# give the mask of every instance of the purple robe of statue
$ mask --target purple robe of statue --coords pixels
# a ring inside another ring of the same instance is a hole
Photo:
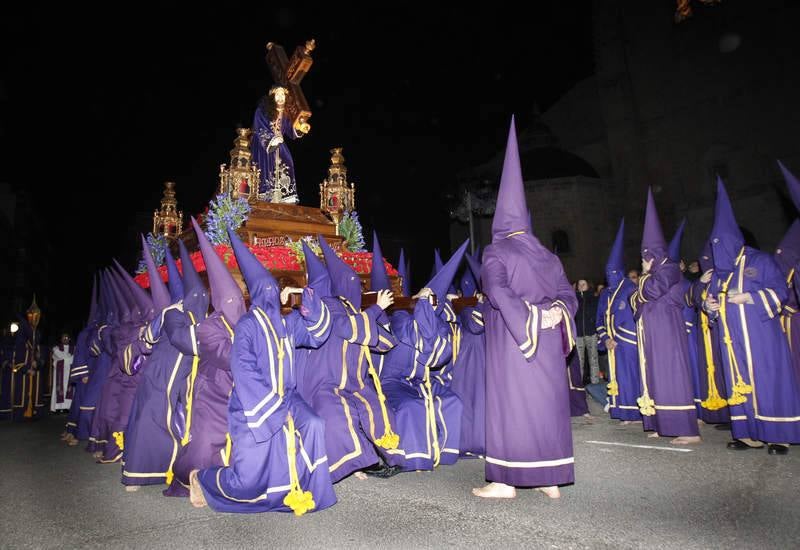
[[[428,300],[419,299],[412,314],[405,311],[396,311],[391,316],[391,330],[397,341],[397,345],[385,355],[380,377],[384,392],[396,418],[395,429],[400,438],[398,448],[385,451],[389,454],[403,457],[400,466],[404,471],[431,470],[440,463],[445,452],[457,458],[459,450],[448,445],[448,438],[457,439],[461,434],[453,434],[447,421],[454,416],[450,406],[445,414],[446,402],[434,395],[431,369],[440,368],[450,360],[452,353],[449,328],[443,319],[438,316]],[[457,412],[461,414],[460,405]]]
[[[268,118],[264,103],[272,100],[266,97],[259,105],[255,111],[252,128],[251,149],[253,162],[260,168],[260,177],[258,193],[263,196],[264,200],[272,201],[274,186],[279,185],[283,198],[283,202],[298,203],[296,186],[295,171],[292,157],[285,140],[298,138],[291,122],[286,116],[282,116],[280,133],[284,139],[277,147],[269,145],[276,134],[273,124]]]
[[[270,315],[256,305],[237,323],[231,358],[231,370],[234,382],[228,409],[228,423],[232,444],[228,466],[208,468],[199,472],[198,478],[207,502],[214,511],[247,513],[277,511],[301,513],[327,508],[336,502],[325,454],[324,423],[303,400],[295,389],[294,348],[298,346],[314,347],[322,344],[329,335],[330,327],[323,322],[330,312],[320,299],[307,289],[302,300],[305,317],[295,311],[283,319],[278,315]]]

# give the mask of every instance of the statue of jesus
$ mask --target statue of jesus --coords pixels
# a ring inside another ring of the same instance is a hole
[[[254,115],[251,148],[253,160],[261,170],[259,186],[259,198],[265,201],[295,204],[299,202],[296,185],[294,164],[284,138],[295,139],[301,137],[307,133],[310,127],[308,123],[302,120],[293,125],[285,112],[288,89],[282,86],[277,85],[272,87],[261,102]]]

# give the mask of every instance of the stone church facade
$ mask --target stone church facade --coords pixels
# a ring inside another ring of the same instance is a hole
[[[694,18],[677,25],[673,23],[674,1],[594,0],[593,7],[595,74],[577,84],[548,110],[530,121],[519,120],[520,153],[535,233],[543,243],[561,256],[569,277],[602,280],[605,259],[621,215],[627,219],[626,258],[629,267],[637,266],[646,189],[652,185],[668,240],[683,216],[689,221],[682,251],[684,258],[696,258],[713,222],[714,178],[719,173],[727,183],[740,224],[750,240],[764,250],[773,251],[796,213],[789,202],[776,158],[800,175],[800,44],[794,35],[800,16],[800,3],[728,0],[712,8],[697,7]],[[489,196],[498,183],[503,152],[499,150],[495,157],[458,175],[459,184]],[[484,245],[490,242],[491,216],[476,216],[473,228],[477,242]],[[458,242],[468,234],[468,226],[456,218],[451,226],[451,242]]]

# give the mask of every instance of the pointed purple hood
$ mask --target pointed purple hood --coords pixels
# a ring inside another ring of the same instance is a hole
[[[115,305],[112,300],[105,270],[101,270],[99,273],[99,297],[100,319],[100,324],[110,324],[115,316]]]
[[[353,269],[337,256],[336,252],[331,248],[322,236],[318,236],[319,240],[324,256],[327,269],[331,279],[333,293],[346,299],[358,310],[360,310],[361,304],[361,296],[362,290],[360,277]]]
[[[457,271],[460,265],[469,242],[468,238],[456,251],[448,261],[425,286],[433,291],[437,298],[437,313],[443,309],[446,303],[446,296]]]
[[[705,273],[710,270],[714,268],[713,262],[711,242],[710,240],[707,240],[703,247],[700,255],[698,258],[698,263],[700,267],[701,273]]]
[[[302,241],[303,251],[305,260],[307,276],[307,286],[311,287],[317,294],[321,298],[329,297],[333,295],[331,279],[326,267],[322,261],[308,246],[305,241]]]
[[[155,313],[155,310],[152,298],[141,286],[136,283],[130,275],[119,263],[115,258],[114,261],[115,266],[136,306],[138,313],[138,317],[137,321],[148,321],[152,319]]]
[[[374,230],[373,235],[373,248],[372,265],[370,277],[370,287],[371,291],[386,290],[391,290],[391,284],[386,270],[382,253],[377,234]]]
[[[792,200],[797,210],[800,211],[800,182],[788,169],[781,161],[777,161],[785,180]]]
[[[615,289],[625,276],[624,251],[624,237],[625,223],[624,218],[620,222],[618,230],[607,261],[605,270],[607,283],[611,289]]]
[[[725,274],[732,272],[739,254],[744,244],[744,237],[736,221],[732,206],[723,182],[718,176],[717,181],[717,195],[715,209],[715,216],[711,236],[712,253],[715,270]]]
[[[194,218],[192,217],[191,222],[195,231],[206,268],[211,294],[211,302],[215,311],[222,313],[232,327],[246,311],[243,295],[239,287]]]
[[[460,280],[459,286],[463,297],[473,296],[478,290],[476,279],[469,265],[467,265],[463,270]],[[465,253],[464,257],[467,261],[468,264],[472,258],[469,253]]]
[[[132,312],[124,293],[121,282],[112,268],[108,268],[106,272],[109,285],[110,295],[116,307],[116,318],[118,323],[128,323],[132,321]]]
[[[800,218],[795,220],[787,231],[780,243],[776,251],[775,258],[781,268],[784,275],[788,275],[791,269],[796,269],[800,260]]]
[[[168,286],[171,303],[177,303],[183,299],[184,291],[182,282],[182,278],[168,246],[165,249],[165,262],[167,266],[168,276]]]
[[[398,273],[401,278],[401,288],[404,296],[411,296],[412,294],[411,290],[410,271],[410,265],[406,263],[404,251],[401,247],[398,263]]]
[[[681,245],[687,219],[683,218],[671,241],[670,242],[668,248],[668,254],[670,259],[678,264],[681,259]]]
[[[150,284],[150,291],[154,307],[156,311],[160,311],[167,307],[171,304],[170,294],[162,279],[153,259],[151,250],[144,236],[141,236],[143,251],[143,255],[147,268]]]
[[[668,247],[664,237],[652,192],[652,189],[648,188],[648,194],[641,249],[642,258],[649,260],[653,260],[657,264],[668,255]]]
[[[444,264],[441,255],[440,251],[437,247],[434,251],[434,270],[430,277],[432,278],[442,269]],[[456,294],[457,291],[454,282],[451,282],[450,286],[448,289],[448,293],[452,294]],[[465,253],[465,255],[469,253]]]
[[[97,277],[93,275],[92,289],[91,294],[89,315],[88,318],[88,324],[94,324],[98,322],[100,312],[98,306],[98,301],[97,297],[98,293]]]
[[[477,254],[475,255],[465,254],[465,258],[467,262],[467,270],[471,275],[474,282],[475,280],[475,286],[477,291],[480,291],[481,287],[480,279],[481,267],[481,263]],[[462,283],[462,292],[465,296],[469,295],[464,291],[463,281]]]
[[[183,299],[183,306],[184,312],[192,312],[196,323],[205,318],[207,314],[210,300],[208,290],[199,275],[195,269],[188,251],[182,241],[178,240],[182,267],[182,280],[184,292]]]
[[[492,226],[492,241],[496,242],[508,237],[511,233],[522,232],[531,233],[531,224],[527,206],[518,148],[514,118],[512,117],[507,143],[501,178]]]
[[[241,240],[234,230],[228,227],[228,235],[241,273],[247,286],[250,297],[251,307],[257,307],[261,309],[269,316],[274,328],[279,336],[285,336],[286,332],[281,320],[280,287],[277,280],[271,274],[259,261]]]

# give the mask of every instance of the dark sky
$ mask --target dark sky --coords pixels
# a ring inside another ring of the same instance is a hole
[[[311,36],[317,40],[314,65],[302,85],[312,107],[312,133],[291,145],[303,205],[318,205],[318,185],[326,174],[330,147],[343,146],[349,173],[357,185],[356,204],[367,229],[386,236],[385,253],[392,262],[400,243],[412,249],[412,262],[423,275],[429,272],[433,246],[449,249],[444,191],[460,170],[485,161],[504,146],[510,114],[517,113],[523,129],[535,102],[544,110],[573,85],[592,72],[591,21],[589,1],[535,3],[523,12],[517,4],[494,2],[485,10],[433,7],[433,3],[322,7],[307,11],[275,7],[273,3],[221,3],[217,6],[128,8],[115,14],[75,3],[2,17],[3,48],[2,89],[9,111],[2,116],[5,165],[0,179],[17,187],[38,188],[45,177],[49,191],[35,193],[40,223],[45,225],[58,273],[40,293],[47,294],[60,322],[66,310],[84,318],[91,272],[116,256],[133,269],[139,244],[131,236],[151,230],[146,221],[159,203],[164,180],[176,180],[179,204],[185,215],[201,212],[215,191],[219,164],[227,161],[237,125],[250,125],[255,104],[272,83],[263,57],[267,41],[283,44],[288,53]]]

